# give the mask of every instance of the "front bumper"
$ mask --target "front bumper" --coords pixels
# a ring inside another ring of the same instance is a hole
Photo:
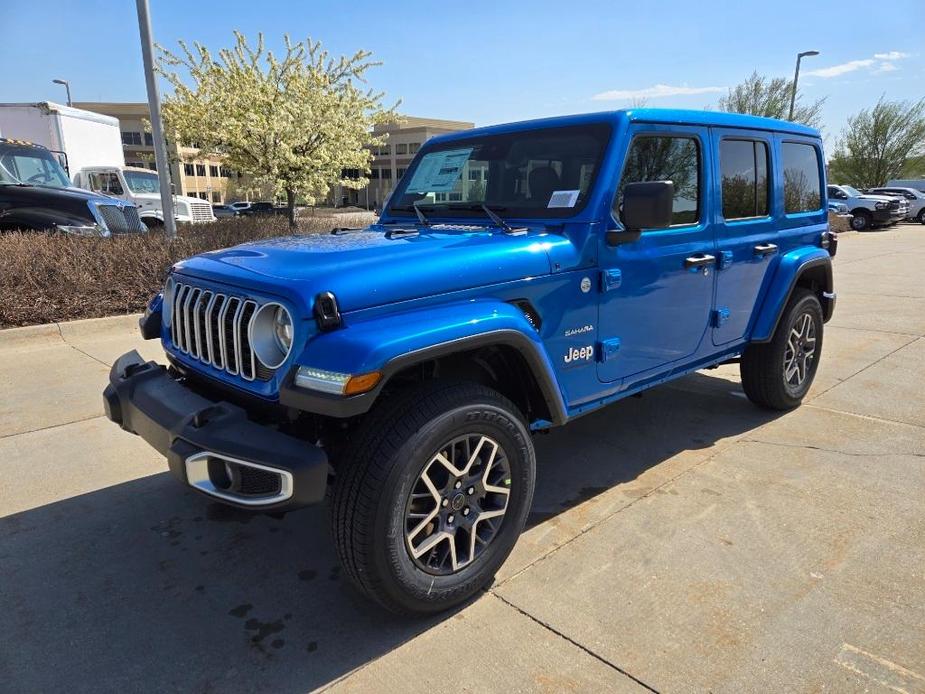
[[[230,505],[255,510],[286,511],[322,501],[325,494],[329,468],[326,454],[321,448],[249,420],[244,409],[224,401],[216,402],[200,395],[170,375],[166,368],[153,362],[144,362],[136,350],[119,357],[110,371],[109,383],[103,394],[106,416],[125,430],[138,435],[166,457],[170,471],[181,481],[199,491]]]
[[[876,209],[871,211],[872,219],[875,223],[888,223],[894,220],[894,212],[885,208],[883,209]]]

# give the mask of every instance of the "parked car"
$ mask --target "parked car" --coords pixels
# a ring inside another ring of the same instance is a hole
[[[253,203],[246,201],[237,201],[229,203],[228,202],[228,206],[240,213],[244,211],[250,207]]]
[[[798,406],[810,388],[821,357],[824,326],[835,310],[832,264],[838,237],[828,231],[824,156],[819,131],[795,123],[731,113],[635,109],[488,127],[434,137],[420,148],[376,224],[360,229],[255,242],[190,258],[175,265],[141,321],[142,336],[161,339],[170,370],[130,352],[114,362],[104,395],[107,417],[157,448],[180,481],[212,499],[247,510],[281,512],[330,498],[334,541],[346,573],[365,594],[397,612],[432,612],[458,605],[489,584],[525,526],[535,485],[534,433],[564,424],[605,405],[702,368],[739,361],[745,394],[761,407],[786,411]]]
[[[135,207],[129,203],[71,187],[66,173],[55,155],[44,147],[30,142],[0,138],[0,231],[22,230],[33,231],[57,231],[70,234],[105,236],[146,231]]]
[[[284,208],[277,208],[272,202],[262,201],[248,203],[246,207],[238,208],[239,214],[246,216],[255,216],[279,214],[284,212]]]
[[[894,224],[904,218],[905,213],[899,199],[893,196],[887,196],[864,194],[851,186],[830,184],[827,189],[829,199],[845,203],[853,216],[852,225],[853,230],[861,231],[884,225]]]
[[[216,218],[220,218],[235,217],[239,215],[239,212],[234,207],[227,205],[213,204],[212,207],[213,213]]]
[[[892,188],[896,187],[905,188],[912,188],[921,192],[925,193],[925,179],[894,179],[887,182],[886,187]]]
[[[920,223],[925,224],[925,193],[913,188],[905,187],[894,187],[873,188],[869,192],[873,194],[884,195],[904,198],[907,202],[908,208],[906,215],[907,219],[918,221]]]

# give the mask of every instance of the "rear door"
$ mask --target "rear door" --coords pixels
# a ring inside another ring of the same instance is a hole
[[[718,346],[741,339],[746,335],[754,309],[775,257],[779,253],[776,222],[772,214],[772,134],[759,131],[711,128],[714,153],[714,197],[718,201],[715,209],[714,226],[717,248],[716,302],[712,333],[713,344]]]
[[[622,188],[627,182],[671,180],[675,187],[672,225],[662,229],[644,230],[637,240],[609,248],[602,237],[600,260],[602,267],[600,315],[599,320],[601,344],[598,366],[599,380],[606,382],[622,380],[626,387],[655,375],[694,355],[700,347],[707,329],[712,306],[715,256],[711,217],[711,202],[708,194],[710,150],[709,132],[706,127],[640,124],[631,127],[631,139],[614,199],[612,224],[618,227]]]

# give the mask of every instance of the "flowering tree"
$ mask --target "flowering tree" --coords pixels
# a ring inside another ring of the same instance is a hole
[[[373,124],[396,120],[394,108],[382,108],[383,94],[359,88],[368,69],[379,64],[369,60],[371,53],[362,50],[349,57],[331,58],[318,41],[293,42],[285,36],[285,55],[278,57],[265,49],[263,35],[259,35],[256,47],[251,47],[244,35],[236,31],[234,48],[220,50],[216,59],[203,45],[180,42],[180,55],[159,47],[158,71],[173,85],[174,93],[164,99],[163,114],[167,130],[181,142],[197,144],[201,151],[221,155],[229,167],[252,177],[256,185],[269,185],[277,194],[286,196],[290,227],[295,227],[295,200],[298,195],[313,201],[324,197],[335,183],[352,189],[365,187],[371,154],[368,147],[383,144],[383,138],[371,135]],[[345,177],[345,170],[359,171],[360,176]]]

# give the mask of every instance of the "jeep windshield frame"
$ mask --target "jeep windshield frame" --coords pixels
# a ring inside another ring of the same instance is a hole
[[[505,219],[538,219],[572,217],[583,210],[593,193],[603,161],[613,135],[611,123],[602,121],[587,124],[546,127],[449,139],[423,146],[398,184],[385,210],[385,216],[416,219],[416,206],[426,213],[428,218],[464,217],[485,219],[485,207],[502,213]]]

